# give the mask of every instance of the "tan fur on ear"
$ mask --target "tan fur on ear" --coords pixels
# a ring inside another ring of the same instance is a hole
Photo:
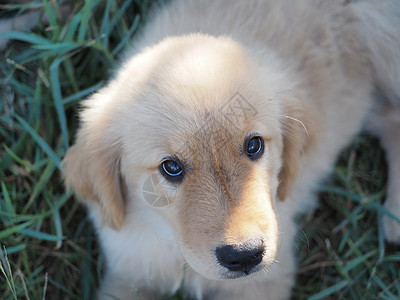
[[[314,132],[313,121],[314,117],[306,109],[301,102],[296,99],[289,99],[291,100],[284,103],[284,113],[281,120],[283,131],[283,141],[282,164],[281,170],[279,176],[279,184],[277,194],[279,200],[284,201],[289,194],[289,192],[292,186],[298,170],[298,162],[301,155],[312,142],[315,131]]]
[[[103,222],[117,230],[121,228],[125,214],[125,203],[123,197],[123,189],[120,171],[120,158],[118,149],[111,139],[107,139],[107,133],[104,129],[104,124],[96,126],[90,126],[84,123],[78,134],[76,144],[69,149],[63,161],[63,172],[67,188],[73,188],[80,197],[83,202],[88,201],[95,201],[100,205],[103,215]],[[96,123],[92,119],[91,123]]]

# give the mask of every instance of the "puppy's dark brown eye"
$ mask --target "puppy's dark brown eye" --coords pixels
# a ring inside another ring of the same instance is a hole
[[[173,181],[181,181],[183,178],[183,170],[178,161],[171,159],[170,159],[161,163],[160,167],[160,171],[164,177],[168,180]]]
[[[246,145],[246,150],[245,148],[248,157],[253,160],[258,159],[263,154],[264,150],[264,142],[262,138],[258,136],[255,136],[248,140],[247,144]]]

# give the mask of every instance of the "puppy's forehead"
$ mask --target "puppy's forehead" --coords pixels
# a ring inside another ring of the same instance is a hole
[[[247,121],[255,114],[257,109],[254,100],[266,96],[258,89],[262,84],[258,77],[257,71],[245,50],[239,45],[227,38],[217,38],[205,36],[195,36],[186,38],[163,49],[169,60],[162,62],[153,76],[149,78],[147,96],[143,101],[156,108],[160,115],[160,121],[169,115],[179,122],[189,121],[197,131],[205,131],[204,127],[232,127],[232,125],[240,126],[242,122]]]
[[[134,110],[125,110],[124,115],[130,119],[123,123],[132,125],[128,131],[136,150],[157,152],[154,157],[160,154],[180,154],[184,156],[198,147],[206,147],[214,149],[224,144],[232,148],[242,144],[244,136],[250,131],[269,125],[265,117],[276,121],[279,108],[275,103],[265,104],[269,96],[265,93],[265,83],[260,80],[257,71],[242,48],[229,39],[203,38],[198,37],[192,40],[171,43],[170,47],[163,50],[168,59],[162,61],[145,85],[138,99],[134,100]]]
[[[231,114],[230,116],[221,109],[221,111],[216,111],[203,113],[203,117],[199,117],[195,120],[189,121],[183,126],[179,128],[176,128],[176,135],[170,137],[169,143],[173,152],[185,157],[209,153],[224,152],[229,149],[229,152],[237,152],[234,150],[241,146],[243,137],[251,126],[249,121],[243,116],[243,112],[236,112],[237,115]],[[237,119],[241,119],[242,122],[237,123]],[[191,122],[194,126],[190,127],[188,126]]]
[[[153,80],[158,87],[160,94],[168,96],[174,101],[207,107],[211,110],[217,109],[225,103],[250,76],[252,66],[245,52],[239,45],[228,39],[205,38],[201,39],[190,40],[182,46],[177,49],[177,53],[171,57],[167,64],[162,66]]]

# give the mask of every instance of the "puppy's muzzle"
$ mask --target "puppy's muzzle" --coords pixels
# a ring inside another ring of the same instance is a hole
[[[215,253],[219,264],[231,271],[237,273],[242,272],[247,275],[251,273],[254,267],[261,263],[265,250],[263,240],[259,239],[253,239],[241,244],[231,245],[227,245],[221,246],[216,248]]]

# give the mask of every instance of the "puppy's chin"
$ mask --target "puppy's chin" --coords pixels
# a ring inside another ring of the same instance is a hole
[[[228,270],[223,272],[218,280],[225,281],[231,281],[240,280],[253,279],[258,277],[264,272],[262,271],[266,272],[269,268],[269,266],[265,263],[261,263],[261,264],[253,268],[247,273],[246,273],[242,271],[237,271],[233,272]]]

